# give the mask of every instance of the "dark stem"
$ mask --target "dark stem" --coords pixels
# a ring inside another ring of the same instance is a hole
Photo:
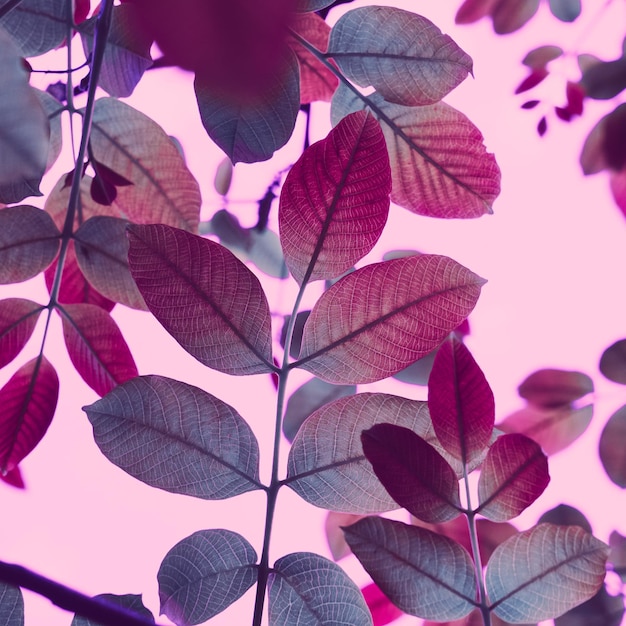
[[[310,145],[310,125],[311,111],[311,107],[310,102],[306,104],[301,105],[300,110],[305,113],[306,117],[305,133],[304,142],[304,150],[305,152]]]

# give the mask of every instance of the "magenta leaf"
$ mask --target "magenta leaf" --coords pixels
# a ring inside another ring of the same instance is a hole
[[[0,368],[11,362],[21,351],[31,336],[33,332],[40,314],[44,307],[29,300],[18,298],[11,298],[0,301]]]
[[[479,505],[477,512],[493,521],[502,522],[517,516],[543,493],[550,480],[547,459],[538,444],[526,436],[517,433],[501,435],[491,447],[482,465],[478,487]]]
[[[335,278],[344,273],[371,250],[380,237],[387,219],[391,186],[388,155],[380,126],[372,116],[362,110],[343,118],[326,138],[310,146],[295,164],[287,176],[280,197],[279,219],[280,237],[287,266],[298,283]]]
[[[72,363],[85,382],[100,396],[104,396],[118,385],[137,376],[138,372],[130,351],[116,323],[108,313],[99,307],[89,304],[67,304],[57,308],[61,316],[66,347]]]
[[[170,549],[162,561],[157,577],[159,587],[160,611],[179,626],[189,626],[202,623],[223,611],[245,593],[257,580],[257,555],[254,549],[244,537],[232,531],[220,529],[198,531],[182,540]]]
[[[59,385],[58,377],[53,367],[43,355],[28,362],[17,370],[17,371],[0,391],[0,473],[5,473],[12,470],[34,449],[46,432],[52,420],[58,399]]]
[[[108,604],[126,609],[139,617],[145,618],[149,622],[154,623],[154,618],[151,612],[144,606],[141,595],[131,594],[120,595],[112,594],[99,594],[93,597]],[[76,614],[71,622],[70,626],[100,626],[100,623]]]
[[[464,0],[464,1],[458,10],[455,16],[455,24],[467,24],[475,22],[491,14],[495,6],[499,4],[499,0]]]
[[[297,359],[300,353],[303,329],[306,322],[311,312],[309,309],[304,311],[299,311],[296,316],[296,320],[294,325],[291,342],[289,348],[289,355],[295,359]],[[284,315],[283,326],[281,330],[280,341],[281,348],[285,348],[286,335],[291,316],[289,315]]]
[[[271,324],[268,301],[256,276],[228,250],[217,243],[178,229],[159,224],[146,226],[133,225],[129,227],[129,263],[132,275],[151,312],[184,349],[206,366],[233,375],[255,374],[273,371]]]
[[[387,422],[406,427],[421,435],[432,435],[432,428],[425,403],[386,394],[363,393],[337,400],[314,412],[301,427],[289,452],[287,477],[284,482],[306,501],[322,508],[359,514],[378,512],[399,508],[381,484],[364,455],[360,436],[362,431],[376,424]]]
[[[0,209],[0,284],[23,282],[35,276],[51,264],[57,255],[60,247],[60,233],[50,216],[44,211],[28,205]]]
[[[143,376],[131,380],[117,387],[105,397],[84,408],[93,427],[96,444],[110,461],[134,477],[152,486],[174,493],[179,493],[205,499],[224,499],[261,487],[258,478],[259,449],[257,441],[249,426],[234,409],[217,398],[193,386],[160,376]]]
[[[23,477],[20,470],[19,466],[16,466],[5,474],[0,473],[0,480],[18,489],[25,489],[26,487]]]
[[[621,339],[605,349],[600,359],[599,368],[602,374],[609,380],[622,384],[626,384],[626,339]]]
[[[536,622],[557,617],[593,596],[601,588],[605,574],[605,566],[609,550],[608,546],[577,526],[557,526],[544,523],[517,534],[500,545],[494,552],[487,566],[485,583],[493,612],[500,618],[513,623]]]
[[[422,528],[378,517],[368,517],[344,529],[348,543],[359,560],[374,581],[396,606],[406,613],[428,619],[443,621],[462,618],[475,607],[476,583],[472,560],[468,552],[453,540]]]
[[[472,311],[484,280],[448,257],[433,255],[420,255],[369,265],[348,274],[323,294],[314,307],[304,329],[300,359],[291,365],[303,368],[322,379],[332,383],[357,384],[377,381],[396,373],[434,349]],[[381,351],[380,345],[390,346],[387,350]]]
[[[427,522],[435,523],[448,521],[458,516],[461,509],[458,480],[453,469],[437,451],[411,430],[387,423],[380,423],[361,433],[363,450],[377,477],[394,500],[416,517]]]
[[[571,403],[594,391],[593,380],[587,375],[581,372],[552,369],[542,369],[532,373],[522,382],[518,388],[519,395],[533,405],[545,408],[554,408]]]
[[[609,180],[611,192],[614,200],[616,204],[626,217],[626,167],[618,172],[611,171],[609,175]]]
[[[600,438],[599,447],[599,455],[604,469],[611,481],[623,489],[626,489],[626,406],[623,406],[613,414],[605,425]]]
[[[402,616],[403,612],[399,609],[389,600],[375,583],[371,583],[360,590],[372,615],[373,626],[384,626],[394,621]]]
[[[12,585],[7,584],[2,581],[0,584],[0,617],[4,626],[24,626],[24,602],[22,592],[20,588]]]
[[[469,463],[484,452],[492,435],[495,417],[495,404],[492,391],[483,373],[467,348],[455,335],[451,334],[449,338],[441,344],[436,354],[428,385],[428,401],[431,417],[437,438],[445,449],[464,464]]]

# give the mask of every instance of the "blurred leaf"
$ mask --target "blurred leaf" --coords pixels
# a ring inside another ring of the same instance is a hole
[[[223,611],[245,593],[257,581],[257,555],[254,549],[244,537],[232,531],[221,529],[197,531],[176,544],[164,557],[157,575],[161,608],[160,611],[179,626],[188,626],[202,623]]]
[[[574,401],[594,391],[593,380],[587,375],[581,372],[552,369],[540,369],[531,374],[518,386],[518,394],[532,404],[539,407],[548,409],[570,404]]]
[[[623,582],[626,582],[626,537],[616,531],[610,533],[609,544],[611,549],[609,557],[609,561],[612,567],[614,572],[618,574]]]
[[[487,563],[496,548],[502,543],[514,535],[519,531],[509,522],[496,522],[486,519],[477,519],[476,522],[478,537],[479,549],[481,557],[481,562],[483,565]],[[467,521],[462,518],[464,522]]]
[[[20,588],[5,583],[0,580],[0,622],[5,626],[24,626],[24,602],[22,592]]]
[[[48,93],[37,89],[33,89],[34,93],[39,99],[47,116],[50,129],[49,146],[46,169],[47,172],[55,162],[61,153],[63,142],[61,119],[60,113],[63,109],[63,105]]]
[[[472,561],[467,551],[451,539],[418,527],[378,517],[368,517],[345,529],[346,538],[354,553],[374,581],[396,606],[406,613],[428,619],[442,621],[461,618],[469,613],[474,607],[476,592],[476,584]]]
[[[554,618],[592,597],[601,588],[604,577],[608,546],[577,526],[557,526],[550,524],[540,524],[505,541],[494,552],[487,566],[485,581],[493,612],[500,618],[511,622],[538,621]]]
[[[472,70],[472,59],[447,35],[425,17],[395,7],[365,6],[348,11],[333,26],[330,37],[328,52],[348,78],[361,87],[374,87],[387,102],[408,106],[420,106],[438,102],[464,80]]]
[[[549,74],[548,70],[544,66],[531,71],[514,90],[515,94],[523,93],[532,89],[543,81]]]
[[[0,300],[0,369],[11,362],[21,351],[32,335],[40,314],[44,307],[27,299],[15,298]]]
[[[563,22],[573,22],[578,18],[581,12],[581,0],[549,0],[549,5],[551,13],[558,19]]]
[[[428,621],[423,622],[422,626],[484,626],[484,621],[482,615],[479,609],[474,609],[467,617],[445,623]],[[509,622],[505,622],[492,613],[490,619],[491,626],[511,626]],[[528,625],[528,624],[524,626],[537,626],[536,624]]]
[[[591,175],[609,168],[618,174],[626,165],[626,149],[624,145],[626,138],[626,104],[620,104],[610,113],[600,119],[590,132],[584,143],[580,157],[581,166],[585,175]]]
[[[285,180],[280,197],[279,220],[280,237],[288,268],[298,283],[336,278],[349,269],[372,249],[379,238],[387,220],[391,182],[388,156],[380,126],[372,116],[362,110],[342,119],[326,138],[309,147],[291,169]]]
[[[501,1],[497,3],[492,11],[493,28],[498,35],[509,34],[518,30],[528,22],[535,14],[539,8],[540,0],[515,0],[513,1]]]
[[[333,4],[334,0],[296,0],[296,11],[301,12],[309,12],[318,11]]]
[[[343,529],[344,526],[349,526],[365,516],[363,515],[336,512],[330,510],[327,514],[325,524],[325,534],[329,549],[334,560],[338,561],[351,554],[351,550],[346,541]]]
[[[291,626],[305,624],[324,626],[372,626],[372,618],[360,590],[338,565],[316,554],[304,552],[299,552],[287,555],[277,560],[268,577],[269,626]]]
[[[19,466],[12,469],[5,474],[0,473],[0,480],[18,489],[25,489],[26,487],[25,483],[22,476]],[[1,614],[1,608],[0,610],[0,616]]]
[[[233,165],[229,158],[225,157],[219,164],[216,170],[214,181],[214,187],[217,193],[222,196],[226,196],[228,193],[231,185],[233,172]]]
[[[143,603],[141,595],[128,594],[124,595],[108,594],[98,594],[94,598],[128,610],[140,617],[144,618],[154,624],[154,618],[151,612],[147,609]],[[76,614],[73,619],[70,626],[101,626],[100,622],[89,619]]]
[[[600,589],[593,597],[569,611],[554,621],[555,626],[620,626],[624,613],[624,605],[623,596],[613,596],[609,595],[604,584]]]
[[[613,61],[596,63],[584,71],[580,82],[588,97],[603,100],[610,99],[616,96],[626,88],[626,56]]]
[[[335,284],[317,301],[305,326],[299,358],[294,364],[329,382],[344,384],[357,384],[377,381],[396,373],[434,349],[473,309],[484,280],[446,256],[421,255],[368,265],[349,274]],[[381,351],[380,346],[394,344],[394,351]],[[371,302],[381,303],[373,308]]]
[[[252,229],[242,227],[237,216],[225,209],[220,209],[214,214],[209,223],[208,229],[208,233],[217,236],[221,244],[233,252],[240,260],[245,261],[251,246],[251,233]]]
[[[600,360],[599,367],[600,372],[609,380],[622,384],[626,384],[626,339],[622,339],[617,341],[604,350]]]
[[[268,301],[256,276],[221,245],[188,232],[160,224],[143,226],[131,225],[128,230],[130,243],[129,264],[134,279],[151,312],[184,349],[206,366],[232,375],[244,375],[273,371],[271,324]]]
[[[32,451],[42,438],[50,425],[57,405],[59,386],[58,376],[52,366],[43,355],[22,365],[0,391],[0,473],[11,471]]]
[[[501,0],[465,0],[455,15],[455,24],[467,24],[475,22],[482,18],[491,14],[494,8],[499,2]]]
[[[405,368],[394,374],[392,377],[404,383],[423,386],[427,386],[437,350],[437,348]]]
[[[589,533],[593,532],[591,526],[586,517],[578,510],[570,505],[561,504],[546,512],[540,517],[537,523],[549,523],[562,526],[574,525],[579,526]]]
[[[626,488],[626,404],[616,411],[609,419],[602,431],[599,444],[599,455],[604,469],[611,481],[623,489]]]
[[[550,62],[562,56],[564,51],[561,47],[553,45],[542,45],[528,52],[522,61],[523,64],[534,70],[546,67],[545,66]]]
[[[217,398],[193,386],[160,376],[143,376],[131,380],[117,387],[105,397],[84,408],[93,427],[96,444],[110,461],[134,477],[152,486],[174,493],[179,493],[205,499],[224,499],[259,488],[258,470],[259,454],[257,441],[249,426],[234,409]]]
[[[626,217],[626,168],[618,172],[611,171],[609,177],[610,187],[615,203],[624,215]]]
[[[281,279],[286,279],[289,275],[283,254],[280,240],[277,234],[268,228],[261,231],[255,228],[250,228],[250,248],[248,252],[248,260],[256,266],[261,271],[271,277]]]
[[[306,310],[297,313],[289,351],[290,356],[295,359],[297,359],[301,348],[302,335],[305,324],[311,312],[312,311]],[[283,325],[281,330],[280,341],[281,347],[285,348],[285,345],[287,329],[291,316],[286,314],[283,319]]]
[[[372,615],[373,622],[373,626],[384,626],[403,616],[403,612],[399,609],[389,600],[375,583],[371,583],[360,590]]]

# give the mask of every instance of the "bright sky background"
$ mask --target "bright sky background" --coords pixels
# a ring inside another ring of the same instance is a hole
[[[577,160],[583,139],[598,117],[612,109],[611,103],[588,103],[584,117],[569,126],[550,117],[548,134],[540,140],[534,132],[540,110],[522,111],[518,105],[535,95],[513,97],[513,90],[526,74],[520,61],[529,49],[548,42],[595,53],[607,60],[619,56],[626,18],[626,6],[618,3],[584,36],[591,14],[570,27],[555,22],[544,5],[532,23],[516,35],[497,39],[488,21],[462,28],[452,22],[458,2],[439,3],[407,0],[394,3],[429,17],[473,57],[475,79],[470,78],[445,100],[460,109],[479,127],[503,172],[503,188],[492,215],[471,221],[441,221],[417,217],[395,206],[382,239],[368,259],[377,261],[387,249],[408,248],[450,256],[489,280],[470,319],[472,332],[466,341],[494,390],[498,421],[524,405],[515,389],[528,374],[544,366],[587,372],[596,385],[594,420],[585,435],[570,448],[550,459],[551,484],[539,501],[514,522],[521,529],[531,526],[544,511],[564,501],[581,509],[590,518],[596,536],[605,541],[613,528],[626,535],[626,494],[607,479],[596,456],[599,434],[612,412],[626,402],[626,389],[604,380],[596,368],[602,349],[626,335],[623,269],[626,265],[626,221],[612,201],[605,175],[583,179]],[[55,420],[41,444],[21,465],[28,487],[24,493],[0,484],[3,519],[1,559],[25,566],[88,593],[143,593],[148,607],[158,614],[156,575],[162,557],[178,541],[199,529],[228,528],[244,534],[260,553],[265,511],[264,495],[252,492],[227,501],[208,502],[158,491],[136,481],[109,463],[95,447],[87,418],[79,408],[97,399],[73,371],[63,345],[59,319],[55,319],[45,351],[61,377],[61,397]],[[268,376],[232,378],[206,369],[185,353],[150,316],[117,306],[113,313],[131,348],[141,374],[158,373],[202,387],[232,405],[250,422],[262,446],[262,476],[269,477],[274,411],[273,389]],[[216,166],[222,157],[201,128],[189,76],[169,69],[148,73],[129,102],[155,119],[184,145],[189,167],[203,187],[203,219],[207,219],[222,205],[211,184]],[[323,530],[324,512],[307,505],[286,488],[280,494],[272,546],[273,560],[291,551],[314,551],[328,556]],[[255,223],[256,202],[278,171],[296,159],[304,136],[301,118],[291,143],[267,164],[237,166],[231,198],[250,202],[232,207],[246,226]],[[60,626],[69,624],[72,616],[27,593],[26,626]],[[218,626],[251,623],[253,591],[210,623]],[[537,90],[556,105],[564,104],[564,76],[576,77],[576,72],[563,63],[557,76]],[[47,303],[42,277],[24,284],[0,288],[0,297],[21,296]],[[288,312],[295,292],[291,283],[268,287],[271,308]],[[425,389],[394,383],[378,383],[362,390],[381,390],[425,400]],[[329,131],[328,105],[313,105],[315,139]],[[0,372],[2,385],[19,365],[36,354],[40,342],[36,338],[13,366]],[[354,557],[341,562],[360,584],[368,580]],[[48,188],[71,167],[65,159],[47,179]],[[306,380],[306,375],[290,378],[292,390]],[[404,618],[396,624],[417,624],[415,618]],[[349,7],[341,7],[332,14],[334,20]],[[63,63],[62,55],[49,63]]]

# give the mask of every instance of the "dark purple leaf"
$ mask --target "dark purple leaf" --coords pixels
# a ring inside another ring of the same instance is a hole
[[[581,12],[581,0],[549,0],[550,12],[558,19],[563,22],[573,22],[578,18]]]
[[[567,612],[561,616],[556,618],[554,622],[554,626],[621,626],[624,613],[624,601],[621,595],[613,596],[608,593],[604,584],[597,593],[590,599]]]
[[[547,409],[554,408],[571,403],[594,391],[593,380],[587,375],[581,372],[552,369],[542,369],[532,373],[518,386],[518,394],[532,404]]]
[[[599,367],[602,374],[611,381],[626,385],[626,339],[622,339],[614,343],[604,350],[600,360]]]
[[[613,531],[609,538],[609,543],[611,550],[609,557],[609,561],[614,572],[618,574],[621,578],[622,582],[626,582],[626,537],[622,535],[617,531]]]
[[[594,99],[607,100],[613,98],[626,89],[626,57],[622,57],[616,60],[607,62],[602,62],[595,64],[584,71],[580,83],[587,96]]]
[[[562,526],[573,525],[579,526],[591,534],[592,529],[586,517],[578,510],[570,505],[561,504],[544,513],[539,519],[537,523],[549,523]]]
[[[537,132],[540,137],[544,136],[547,131],[547,120],[545,116],[543,116],[539,121],[537,125]]]
[[[521,105],[521,108],[526,110],[533,109],[540,103],[540,100],[531,100],[526,102]]]
[[[611,480],[622,489],[626,488],[626,404],[616,411],[610,418],[604,427],[600,438],[599,447],[599,456],[605,471]]]
[[[293,331],[291,343],[289,347],[289,353],[292,358],[297,359],[299,355],[301,347],[302,337],[304,326],[311,312],[310,310],[298,312],[296,318]],[[291,316],[287,314],[284,319],[280,337],[280,343],[281,347],[285,348],[285,345],[287,329]]]

